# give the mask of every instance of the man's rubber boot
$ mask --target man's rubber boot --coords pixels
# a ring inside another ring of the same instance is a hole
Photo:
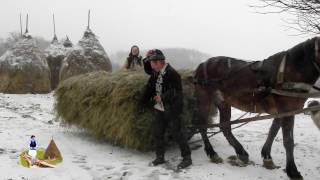
[[[165,162],[164,156],[157,156],[155,160],[150,163],[154,166],[156,166],[162,164],[166,163]]]
[[[192,163],[191,156],[187,156],[183,158],[183,159],[179,164],[177,168],[179,169],[183,169],[191,165],[192,165]]]

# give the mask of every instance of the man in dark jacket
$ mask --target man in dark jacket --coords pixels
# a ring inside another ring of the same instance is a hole
[[[174,68],[169,65],[165,60],[165,57],[161,51],[157,49],[151,50],[147,53],[147,56],[144,60],[144,68],[146,73],[150,75],[146,90],[141,103],[146,104],[151,100],[155,103],[154,106],[156,118],[155,117],[154,132],[154,138],[156,154],[156,159],[152,163],[154,166],[165,163],[164,155],[165,153],[165,147],[164,136],[169,123],[172,123],[173,132],[175,141],[179,144],[181,155],[183,158],[182,162],[178,165],[178,169],[185,168],[192,164],[191,156],[191,152],[187,142],[186,135],[182,132],[181,121],[181,115],[183,108],[183,96],[181,78]]]

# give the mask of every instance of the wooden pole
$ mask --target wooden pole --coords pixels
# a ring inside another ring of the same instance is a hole
[[[56,31],[55,21],[55,17],[53,13],[53,32],[54,34],[53,41],[57,40]]]
[[[22,36],[23,35],[22,32],[22,16],[20,12],[20,35]]]
[[[294,111],[284,112],[285,113],[267,115],[254,117],[240,119],[228,122],[220,123],[216,124],[212,124],[196,126],[192,126],[192,127],[203,128],[224,127],[227,127],[234,124],[244,123],[249,122],[265,120],[270,119],[288,117],[286,116],[291,116],[302,113],[313,111],[319,111],[320,109],[320,105],[316,106],[315,106],[297,110]]]
[[[90,10],[89,8],[88,15],[88,22],[87,29],[90,29]]]
[[[53,21],[54,33],[54,37],[56,37],[56,32],[55,21],[55,17],[53,13]]]
[[[319,98],[320,96],[320,92],[306,93],[300,93],[292,92],[284,90],[280,90],[272,89],[272,93],[277,95],[290,97],[299,98]]]
[[[26,29],[25,33],[28,33],[28,15],[27,13],[26,20]]]

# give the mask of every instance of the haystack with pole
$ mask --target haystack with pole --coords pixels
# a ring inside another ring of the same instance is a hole
[[[97,138],[106,140],[113,144],[129,148],[141,150],[147,150],[152,149],[152,129],[157,127],[152,127],[154,118],[153,111],[153,105],[145,106],[145,111],[139,111],[139,102],[149,77],[144,72],[134,71],[119,71],[110,73],[102,71],[85,74],[73,77],[61,82],[55,92],[56,103],[55,108],[58,117],[64,124],[75,125],[81,128],[85,129]],[[193,80],[192,71],[188,70],[178,71],[181,75],[184,95],[184,107],[182,115],[183,123],[186,127],[190,126],[194,116],[194,111],[196,107],[196,100],[194,96]],[[184,128],[190,138],[193,134],[192,129]],[[170,140],[171,134],[170,131],[167,135],[168,140]],[[215,111],[212,112],[211,118],[215,115]]]
[[[50,160],[55,159],[62,159],[62,157],[61,153],[56,144],[54,140],[52,139],[54,138],[52,138],[47,148],[46,149],[44,156],[45,159],[50,159],[48,160],[52,159]]]
[[[90,72],[102,70],[105,71],[112,71],[112,67],[111,62],[107,54],[94,33],[90,30],[90,12],[89,10],[88,19],[88,25],[86,30],[82,38],[69,54],[67,56],[64,60],[60,73],[60,80],[64,80],[70,77]]]
[[[73,46],[73,44],[67,35],[66,38],[63,42],[63,46],[66,48],[72,48]]]
[[[66,42],[59,42],[56,33],[55,18],[53,13],[53,38],[50,45],[49,46],[45,51],[46,58],[51,74],[51,80],[50,78],[51,84],[51,89],[55,89],[59,83],[59,76],[62,65],[63,58],[64,59],[67,55],[67,53],[71,50],[72,44],[70,40],[68,39],[64,41]]]
[[[17,94],[32,93],[47,93],[51,91],[50,84],[50,72],[45,57],[44,53],[40,50],[36,42],[28,32],[28,16],[27,14],[26,28],[25,33],[21,35],[20,39],[8,50],[0,57],[0,93],[13,93]]]

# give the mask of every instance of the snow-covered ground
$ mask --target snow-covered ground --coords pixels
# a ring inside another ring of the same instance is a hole
[[[250,158],[255,164],[244,167],[236,167],[226,163],[227,156],[234,155],[234,151],[221,134],[214,136],[211,141],[215,149],[224,160],[224,164],[216,164],[210,163],[204,152],[202,147],[192,151],[193,166],[185,171],[177,173],[162,166],[158,167],[149,167],[148,163],[155,157],[152,152],[145,153],[116,147],[104,142],[96,141],[83,131],[74,127],[70,128],[62,126],[55,121],[53,109],[54,99],[52,95],[12,95],[0,94],[0,179],[31,179],[48,180],[75,179],[80,180],[101,179],[144,179],[148,180],[169,179],[195,179],[200,180],[204,179],[227,180],[269,180],[288,179],[283,170],[285,166],[285,152],[282,143],[282,135],[280,131],[275,141],[272,152],[275,163],[282,168],[269,171],[261,166],[260,151],[272,121],[262,121],[249,124],[234,131],[235,135],[249,152]],[[314,125],[310,117],[298,114],[295,125],[295,155],[298,168],[306,180],[313,180],[320,179],[320,132]],[[52,136],[64,157],[64,162],[54,169],[28,169],[19,165],[19,154],[28,146],[27,142],[33,133],[42,147],[46,148]],[[174,147],[169,149],[166,158],[175,166],[180,160],[178,148]],[[232,117],[236,118],[242,113],[234,110]],[[192,141],[200,138],[197,134]],[[191,146],[203,145],[200,142]]]

